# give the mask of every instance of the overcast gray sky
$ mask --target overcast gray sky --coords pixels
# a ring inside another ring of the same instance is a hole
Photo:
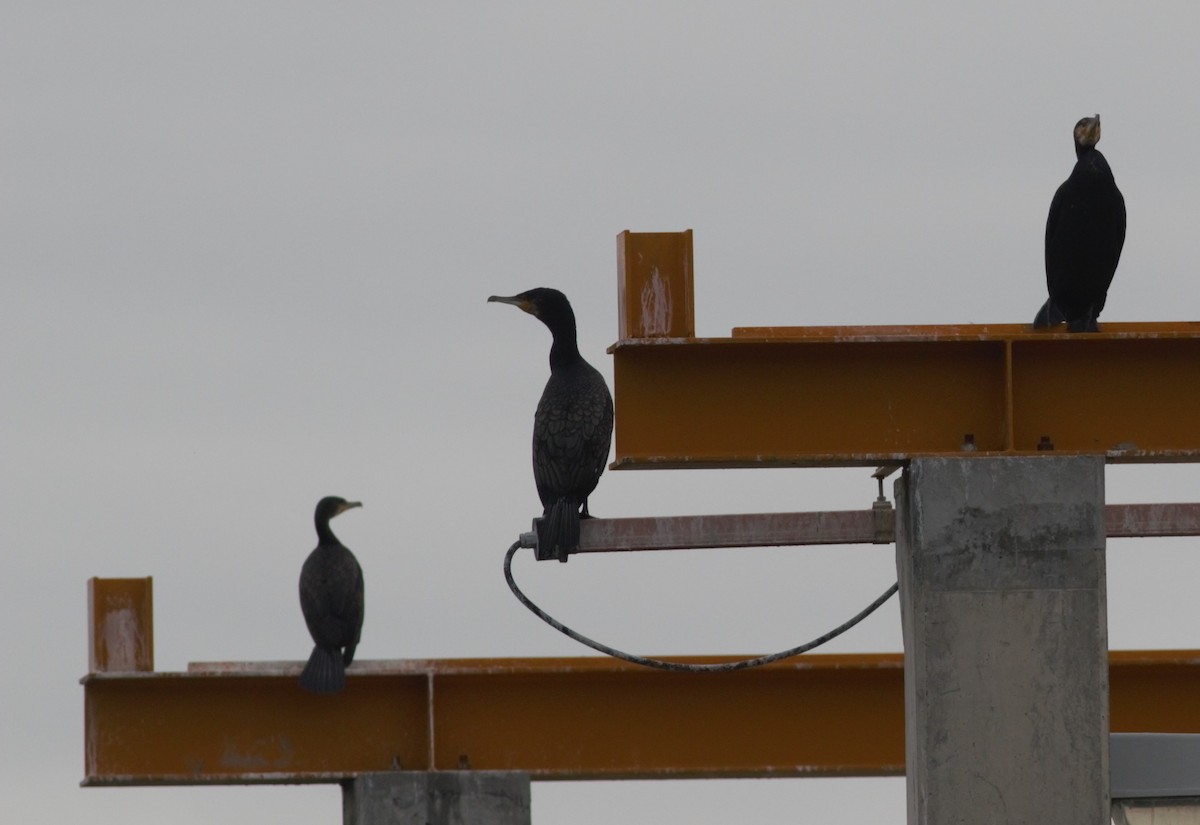
[[[616,233],[695,229],[697,332],[722,337],[735,325],[1028,322],[1044,297],[1041,238],[1050,197],[1072,166],[1071,127],[1081,115],[1103,113],[1105,151],[1129,205],[1128,243],[1102,321],[1200,318],[1196,288],[1200,50],[1195,3],[677,3],[54,2],[15,0],[0,8],[0,446],[2,492],[0,614],[7,632],[0,695],[0,798],[11,821],[123,823],[280,822],[327,825],[341,817],[336,787],[82,789],[82,675],[86,669],[85,582],[89,576],[154,576],[157,668],[182,670],[188,661],[302,659],[311,647],[296,601],[296,575],[314,540],[311,508],[326,493],[365,501],[335,524],[366,570],[368,603],[361,658],[569,655],[588,653],[532,618],[508,593],[499,570],[503,551],[539,510],[528,460],[532,411],[547,374],[548,333],[534,318],[484,299],[541,285],[562,288],[575,303],[583,353],[611,379],[606,346],[616,338]],[[822,548],[581,558],[566,566],[517,563],[527,590],[571,625],[616,645],[656,653],[760,652],[793,645],[840,623],[895,579],[889,548]],[[535,784],[536,823],[792,823],[830,811],[840,823],[903,823],[902,779]],[[875,491],[867,469],[607,473],[591,503],[601,517],[867,507]],[[1197,647],[1192,541],[1109,542],[1112,647]],[[1109,467],[1109,502],[1196,500],[1195,467]],[[826,651],[900,650],[896,601]]]

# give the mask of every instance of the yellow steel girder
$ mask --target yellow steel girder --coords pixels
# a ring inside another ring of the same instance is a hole
[[[335,696],[312,696],[297,685],[302,662],[192,665],[187,673],[155,673],[144,662],[110,654],[151,633],[149,610],[128,612],[129,604],[150,604],[150,579],[89,581],[95,670],[83,679],[85,706],[85,785],[330,782],[374,771],[478,769],[528,772],[536,779],[897,775],[904,769],[903,658],[901,654],[809,655],[757,669],[725,673],[666,673],[604,658],[359,661],[349,670],[347,691]],[[1110,653],[1111,725],[1116,732],[1200,732],[1200,651],[1135,651]],[[1133,509],[1109,507],[1109,527],[1127,535],[1196,532],[1197,505],[1140,505]],[[631,530],[609,529],[598,519],[584,530],[592,549],[623,549],[647,525],[636,519]],[[767,527],[821,533],[833,524],[838,540],[873,540],[864,518],[855,538],[846,536],[837,517],[809,523],[785,519]],[[672,657],[679,661],[709,663],[744,657]]]
[[[871,465],[930,455],[1072,453],[1103,453],[1112,461],[1197,461],[1200,453],[1200,323],[1104,323],[1097,334],[1036,331],[1024,324],[736,328],[730,338],[695,338],[695,328],[679,320],[694,317],[690,233],[625,233],[619,236],[620,339],[613,345],[616,419],[614,468]]]
[[[752,670],[723,673],[668,673],[601,658],[444,660],[355,663],[345,693],[332,697],[311,696],[297,685],[301,662],[204,668],[188,673],[102,673],[85,676],[85,785],[330,782],[371,771],[472,769],[528,772],[536,780],[569,779],[901,775],[904,770],[903,658],[901,654],[810,655]],[[1200,732],[1200,651],[1130,651],[1110,653],[1111,725],[1113,732]],[[719,657],[679,657],[680,661],[715,662]]]

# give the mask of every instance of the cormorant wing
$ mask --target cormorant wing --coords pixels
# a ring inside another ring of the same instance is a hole
[[[1047,218],[1044,249],[1047,284],[1053,294],[1053,290],[1051,258],[1052,241],[1064,207],[1064,203],[1067,197],[1068,182],[1064,181],[1057,189],[1052,199]]]
[[[577,382],[570,392],[557,392],[553,385],[549,383],[535,414],[533,449],[535,483],[544,507],[563,495],[577,498],[580,503],[594,490],[605,467],[611,444],[613,413],[611,396],[599,373],[588,367],[596,379],[581,387]]]
[[[300,599],[302,612],[314,641],[322,647],[339,647],[355,642],[360,634],[363,615],[363,579],[360,566],[351,552],[343,547],[333,556],[327,548],[317,548],[305,563],[300,582]]]

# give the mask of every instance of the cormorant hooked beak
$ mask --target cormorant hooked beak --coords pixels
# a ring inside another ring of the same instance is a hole
[[[1100,116],[1098,112],[1094,117],[1086,118],[1082,118],[1077,124],[1075,130],[1075,137],[1078,144],[1085,147],[1094,147],[1100,138],[1101,130]]]
[[[488,302],[495,302],[507,304],[515,306],[527,313],[536,316],[537,314],[535,303],[522,294],[514,296],[499,296],[493,295],[488,298]]]
[[[342,503],[338,508],[336,513],[334,515],[338,515],[347,510],[354,508],[360,508],[363,506],[361,502],[352,502],[348,501]]]

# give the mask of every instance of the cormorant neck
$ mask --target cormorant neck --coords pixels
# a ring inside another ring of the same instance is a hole
[[[341,544],[331,529],[328,519],[316,519],[315,524],[320,546],[331,545],[339,545]]]
[[[1075,148],[1076,150],[1077,160],[1081,160],[1092,153],[1096,151],[1095,145],[1090,146],[1086,146],[1076,143]]]
[[[570,366],[581,359],[577,344],[577,339],[575,323],[573,318],[556,319],[555,324],[547,324],[553,334],[553,341],[550,353],[550,366],[552,372],[558,368]]]

